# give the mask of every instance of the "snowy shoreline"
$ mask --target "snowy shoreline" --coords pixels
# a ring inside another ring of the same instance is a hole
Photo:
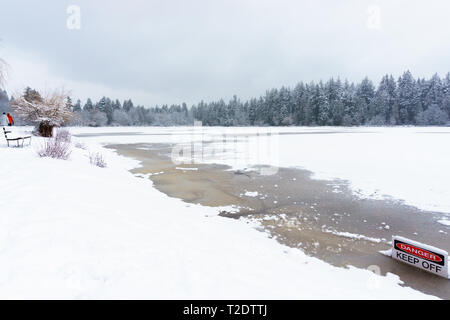
[[[385,277],[375,275],[371,271],[353,268],[345,269],[333,267],[317,259],[309,257],[299,250],[283,246],[245,223],[216,216],[217,209],[187,204],[177,199],[170,198],[154,188],[149,180],[133,176],[128,170],[138,165],[137,161],[121,157],[90,139],[74,138],[73,143],[85,143],[85,149],[74,148],[70,159],[66,161],[37,157],[35,150],[43,139],[35,138],[31,148],[15,149],[0,148],[2,163],[0,169],[1,187],[0,262],[0,297],[6,299],[18,298],[99,299],[135,298],[210,299],[232,298],[237,299],[364,299],[414,299],[433,298],[410,288],[402,287],[397,276],[389,274]],[[109,166],[105,169],[92,166],[88,158],[89,151],[102,152]]]

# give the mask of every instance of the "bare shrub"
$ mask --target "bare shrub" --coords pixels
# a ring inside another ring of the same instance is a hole
[[[59,140],[63,142],[71,143],[71,135],[69,131],[65,129],[61,129],[57,130],[55,137],[56,140]]]
[[[67,142],[60,139],[52,138],[54,139],[49,139],[45,141],[42,147],[37,152],[40,157],[49,157],[57,159],[67,160],[69,157],[71,153],[70,142]]]
[[[101,168],[106,168],[107,166],[106,162],[102,154],[97,152],[95,153],[89,153],[89,157],[90,161],[91,164],[97,166]]]

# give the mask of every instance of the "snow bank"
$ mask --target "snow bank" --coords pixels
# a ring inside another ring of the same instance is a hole
[[[41,141],[34,138],[32,148],[8,149],[1,145],[0,188],[0,298],[65,299],[171,298],[176,299],[242,299],[313,298],[330,299],[355,298],[392,299],[402,298],[413,299],[432,298],[419,292],[400,286],[398,277],[391,274],[385,277],[378,276],[367,270],[335,268],[298,250],[285,247],[243,222],[216,216],[216,209],[187,204],[179,200],[170,198],[154,189],[150,180],[134,176],[126,170],[138,164],[134,161],[116,156],[112,151],[103,150],[85,138],[74,139],[74,143],[82,141],[87,149],[75,148],[69,161],[38,158],[34,150]],[[96,150],[104,154],[109,167],[101,168],[90,165],[87,152]]]

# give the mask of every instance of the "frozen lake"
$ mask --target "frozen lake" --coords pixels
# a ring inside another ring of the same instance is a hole
[[[450,171],[448,167],[450,160],[450,127],[409,127],[381,128],[375,127],[353,128],[331,127],[235,128],[208,127],[117,127],[113,128],[71,128],[73,133],[103,144],[122,143],[175,143],[179,145],[176,157],[182,163],[207,163],[224,164],[241,170],[257,165],[270,165],[275,167],[300,168],[312,171],[317,179],[339,179],[349,181],[353,192],[359,196],[380,199],[388,197],[415,206],[419,209],[442,212],[444,223],[450,211]]]

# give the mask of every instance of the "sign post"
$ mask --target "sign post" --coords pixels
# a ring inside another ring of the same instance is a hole
[[[430,246],[405,238],[397,236],[393,236],[393,243],[392,258],[421,269],[440,276],[449,279],[448,262],[448,253],[445,251],[435,247]]]

